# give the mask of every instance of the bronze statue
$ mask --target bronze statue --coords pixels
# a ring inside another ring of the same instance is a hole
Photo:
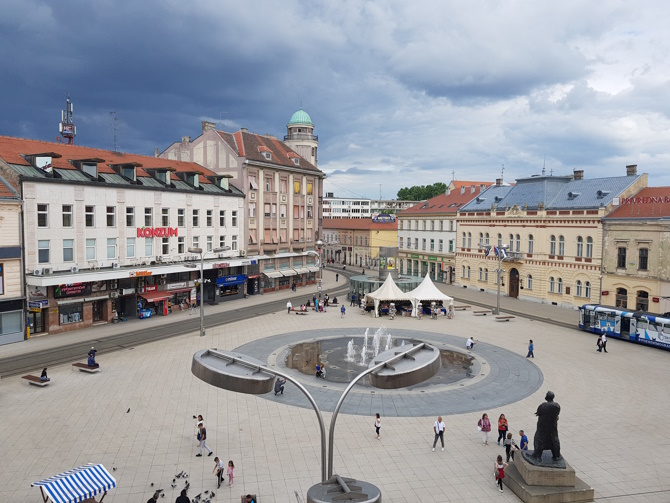
[[[542,458],[542,454],[544,450],[551,450],[553,460],[556,461],[563,459],[560,453],[560,444],[557,427],[557,423],[560,412],[560,405],[553,401],[555,396],[553,392],[548,391],[545,397],[546,402],[539,406],[536,413],[538,417],[537,428],[534,438],[534,450],[532,457],[538,460]]]

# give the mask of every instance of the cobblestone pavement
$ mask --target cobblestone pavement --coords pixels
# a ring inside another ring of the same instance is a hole
[[[488,502],[519,501],[508,489],[501,495],[494,486],[491,465],[503,449],[495,444],[483,447],[475,424],[484,411],[494,420],[504,412],[518,441],[518,429],[524,429],[532,440],[536,422],[534,413],[550,388],[562,408],[559,425],[563,453],[580,477],[595,488],[598,503],[644,502],[670,502],[670,441],[665,433],[664,422],[670,414],[667,385],[670,380],[669,353],[610,339],[607,354],[595,353],[595,335],[518,317],[505,323],[459,311],[453,320],[375,319],[349,309],[345,319],[336,311],[305,316],[288,315],[283,311],[209,329],[204,339],[193,333],[97,356],[103,369],[95,376],[73,371],[70,363],[49,368],[52,384],[44,389],[32,387],[18,376],[0,380],[0,502],[40,502],[39,491],[30,483],[88,462],[101,462],[112,471],[119,485],[106,496],[105,502],[145,502],[157,486],[166,490],[165,502],[174,501],[178,493],[169,486],[175,473],[184,470],[189,473],[191,498],[205,489],[217,491],[214,502],[238,502],[242,493],[253,492],[260,495],[259,503],[294,502],[296,490],[304,502],[307,489],[319,480],[319,434],[313,411],[266,397],[236,394],[211,387],[191,375],[191,357],[197,350],[209,347],[231,350],[259,341],[271,350],[283,347],[285,334],[336,332],[359,333],[364,326],[376,331],[383,322],[394,335],[417,330],[456,347],[471,333],[481,342],[476,346],[525,357],[528,339],[535,339],[535,360],[527,365],[536,366],[545,380],[525,398],[505,399],[510,390],[498,385],[499,404],[472,398],[474,405],[469,412],[451,413],[446,397],[437,397],[429,416],[382,415],[381,441],[375,438],[372,415],[342,414],[337,423],[334,459],[335,472],[364,479],[382,488],[384,502]],[[212,457],[196,458],[194,414],[204,414],[209,434],[208,444],[221,459],[236,461],[235,488],[215,488]],[[446,451],[431,452],[436,411],[446,420]],[[497,358],[481,353],[487,363]],[[324,412],[327,425],[332,414]]]

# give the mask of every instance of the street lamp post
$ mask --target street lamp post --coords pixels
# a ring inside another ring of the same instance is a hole
[[[500,315],[500,305],[501,283],[501,279],[504,272],[502,268],[502,261],[506,258],[506,254],[505,250],[508,248],[508,244],[504,244],[500,247],[496,247],[489,245],[485,245],[480,242],[480,249],[485,249],[487,258],[493,249],[496,256],[498,262],[498,266],[496,270],[497,290],[497,300],[496,309],[494,313],[496,315]]]
[[[201,255],[200,256],[200,336],[205,337],[204,318],[204,258],[209,252],[205,251],[201,248],[190,247],[187,252]],[[215,248],[210,253],[218,253],[231,250],[229,246],[225,246],[223,247]]]

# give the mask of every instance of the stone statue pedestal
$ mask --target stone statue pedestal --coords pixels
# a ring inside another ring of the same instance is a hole
[[[559,468],[540,466],[529,463],[522,451],[516,451],[514,460],[505,471],[504,484],[525,503],[565,503],[590,502],[594,500],[594,490],[575,475],[575,470],[565,461],[565,468]],[[545,451],[544,456],[548,455],[551,461],[551,451]]]

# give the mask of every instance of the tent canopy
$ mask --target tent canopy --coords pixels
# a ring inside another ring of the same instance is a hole
[[[55,503],[77,503],[116,487],[116,481],[103,465],[91,463],[31,484],[32,487],[40,487],[45,502],[49,500]]]
[[[453,304],[453,298],[440,291],[433,283],[428,274],[427,273],[424,279],[418,287],[407,293],[411,299],[414,306],[414,310],[415,312],[420,302],[430,302],[434,301],[437,302],[442,301],[444,305]]]
[[[373,299],[375,310],[375,317],[379,316],[378,315],[379,302],[384,301],[392,302],[395,301],[411,301],[411,297],[397,286],[389,273],[381,287],[373,292],[366,294],[366,300],[369,298]]]

